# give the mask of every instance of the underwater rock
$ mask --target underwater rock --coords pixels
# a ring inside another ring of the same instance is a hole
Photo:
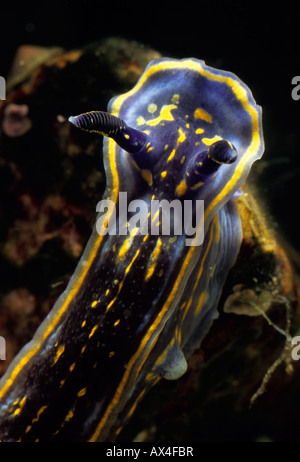
[[[31,120],[27,116],[29,107],[26,105],[21,105],[10,103],[5,108],[3,112],[2,130],[7,136],[12,137],[16,137],[24,135],[28,131],[29,131],[32,125]]]

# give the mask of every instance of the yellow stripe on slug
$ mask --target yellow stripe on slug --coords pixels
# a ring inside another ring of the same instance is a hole
[[[151,277],[153,274],[155,270],[158,258],[159,255],[161,250],[162,242],[160,238],[158,238],[156,245],[152,253],[151,254],[149,261],[149,264],[147,272],[145,276],[145,281],[148,281]]]

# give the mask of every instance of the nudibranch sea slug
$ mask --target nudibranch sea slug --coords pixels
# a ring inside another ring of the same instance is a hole
[[[242,239],[240,221],[234,202],[236,194],[247,176],[253,162],[261,157],[264,147],[261,122],[261,109],[256,104],[249,89],[234,74],[209,67],[197,59],[178,60],[163,58],[151,62],[132,90],[111,100],[107,112],[96,111],[71,117],[70,122],[81,129],[105,135],[103,153],[107,184],[105,194],[98,206],[99,215],[92,235],[69,284],[30,342],[19,353],[0,382],[0,441],[113,441],[148,389],[162,378],[176,379],[185,373],[189,356],[200,343],[218,314],[217,305],[228,272],[235,262]],[[179,205],[183,217],[186,204],[192,210],[193,234],[184,225],[178,234],[171,228],[168,233],[160,232],[165,209],[160,206],[155,213],[137,214],[138,205],[150,206],[153,202]],[[120,232],[123,210],[119,206],[124,192],[129,206],[126,211],[125,232]],[[203,204],[201,221],[196,216],[198,203]]]

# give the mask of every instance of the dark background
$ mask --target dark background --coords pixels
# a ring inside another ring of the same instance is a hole
[[[156,49],[164,55],[178,58],[193,57],[204,59],[206,64],[236,73],[251,89],[257,102],[263,107],[263,118],[266,147],[265,154],[254,174],[272,226],[296,249],[294,256],[297,261],[300,250],[298,239],[297,218],[299,207],[300,154],[299,150],[300,140],[299,127],[300,101],[294,101],[291,96],[293,76],[300,75],[300,6],[282,2],[267,3],[206,1],[162,2],[98,1],[81,2],[52,0],[51,2],[38,2],[10,3],[1,7],[0,54],[0,75],[7,76],[16,49],[22,44],[33,44],[45,46],[55,45],[70,48],[78,47],[108,36],[119,36],[139,41]]]

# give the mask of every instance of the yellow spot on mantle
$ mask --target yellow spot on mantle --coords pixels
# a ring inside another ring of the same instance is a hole
[[[126,253],[129,249],[133,241],[133,239],[138,232],[139,230],[140,229],[136,227],[131,230],[130,235],[126,238],[121,247],[118,254],[118,260],[122,259]]]
[[[98,327],[98,325],[95,325],[92,329],[89,335],[89,338],[91,338],[94,334]]]
[[[86,388],[82,388],[77,394],[78,397],[84,396],[86,393]]]
[[[171,161],[175,155],[176,154],[176,150],[179,145],[179,144],[184,142],[186,138],[186,135],[184,131],[179,127],[178,130],[179,135],[177,140],[175,148],[172,151],[169,156],[167,160],[167,163]]]
[[[157,105],[155,103],[151,103],[149,104],[147,109],[149,113],[153,113],[156,112],[157,108]]]
[[[205,291],[201,293],[199,297],[197,306],[195,312],[195,317],[201,310],[203,305],[207,298],[207,292]]]
[[[194,117],[197,119],[201,119],[209,123],[212,123],[212,116],[203,109],[201,108],[197,108],[194,112]]]
[[[177,236],[172,236],[174,237],[169,238],[169,241],[172,245],[172,243],[176,242],[177,238]]]
[[[204,184],[201,180],[200,182],[196,183],[195,185],[191,187],[191,190],[196,190]]]
[[[153,225],[159,218],[160,213],[160,209],[158,209],[155,213],[152,219],[152,220]]]
[[[181,182],[176,189],[176,192],[178,196],[182,196],[187,190],[187,185],[185,179],[181,181]]]
[[[172,102],[175,104],[178,104],[179,102],[179,94],[174,94],[172,98]]]
[[[53,361],[53,365],[58,361],[60,357],[63,353],[65,349],[65,346],[64,345],[60,345],[56,353],[55,357]]]
[[[74,408],[70,409],[72,410],[69,410],[65,418],[66,423],[67,422],[73,418],[74,414]]]
[[[151,171],[147,170],[148,169],[143,169],[142,171],[141,169],[141,174],[144,179],[148,184],[150,187],[153,183],[153,179]]]
[[[221,140],[223,139],[219,136],[217,135],[212,138],[204,138],[203,137],[202,142],[205,144],[209,146],[217,141]]]
[[[170,162],[174,156],[176,152],[176,149],[173,149],[169,156],[167,160],[167,162]]]
[[[150,278],[153,274],[157,263],[158,257],[160,253],[162,242],[160,238],[158,238],[157,243],[150,257],[150,264],[147,272],[145,276],[145,281],[149,280]]]
[[[174,119],[173,115],[171,113],[172,110],[177,108],[177,106],[172,104],[170,105],[165,105],[161,108],[160,115],[154,119],[150,120],[147,121],[147,124],[151,126],[155,126],[159,124],[160,122],[165,121],[173,121]]]
[[[21,411],[21,410],[24,405],[26,400],[26,396],[24,396],[20,402],[19,407],[15,410],[13,414],[14,416],[18,415]]]
[[[42,413],[46,410],[48,406],[46,405],[45,405],[41,407],[37,413],[36,417],[32,420],[32,424],[38,421]]]
[[[136,122],[138,126],[142,125],[146,123],[146,121],[143,116],[139,116],[136,118]]]
[[[70,371],[72,372],[75,367],[76,363],[74,361],[74,364],[73,362],[69,368]]]
[[[177,146],[180,142],[181,144],[184,140],[185,142],[186,137],[185,133],[180,127],[178,128],[179,136],[177,142]]]

